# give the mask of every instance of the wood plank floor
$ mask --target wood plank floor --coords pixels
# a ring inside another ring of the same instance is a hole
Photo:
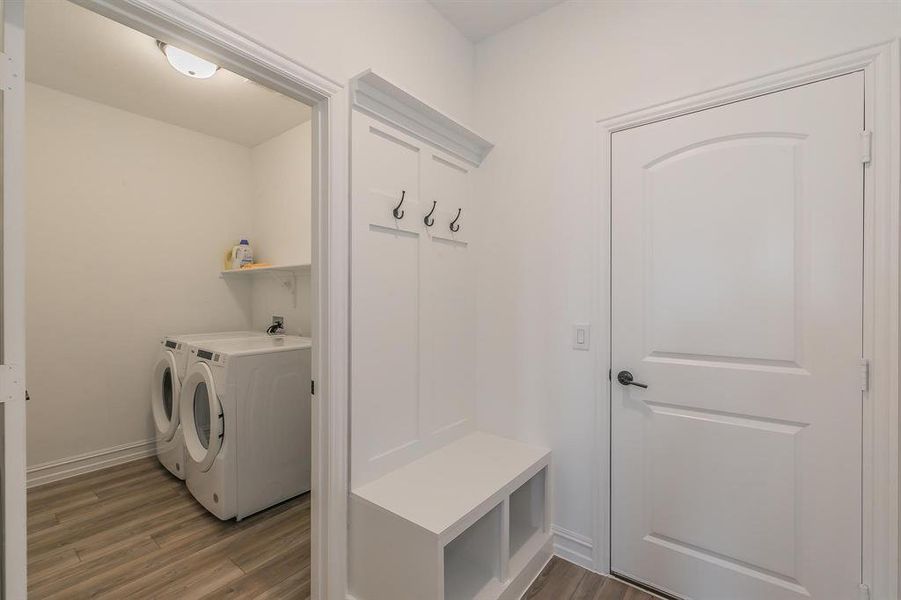
[[[655,597],[640,590],[613,579],[589,571],[557,557],[553,557],[529,589],[524,597],[525,600],[655,600]]]
[[[241,521],[220,522],[194,501],[184,484],[160,467],[155,458],[148,458],[43,486],[28,491],[29,599],[70,599],[93,598],[136,599],[308,599],[310,587],[310,510],[309,493]]]
[[[221,522],[193,500],[185,485],[162,468],[153,457],[31,489],[28,494],[29,599],[215,599],[304,600],[310,598],[310,510],[309,493],[239,522]],[[525,594],[526,600],[653,600],[653,596],[554,557]]]

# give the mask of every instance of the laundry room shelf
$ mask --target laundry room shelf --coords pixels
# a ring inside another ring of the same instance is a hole
[[[311,264],[290,264],[288,265],[275,265],[263,267],[259,267],[250,269],[236,269],[224,270],[220,273],[222,277],[244,277],[259,273],[292,272],[307,270],[311,268]]]

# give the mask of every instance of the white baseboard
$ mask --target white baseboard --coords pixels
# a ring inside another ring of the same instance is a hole
[[[30,488],[128,462],[155,455],[156,451],[156,439],[151,439],[117,446],[76,456],[31,466],[27,468],[27,487]]]
[[[558,526],[554,525],[551,528],[554,541],[554,554],[567,561],[594,572],[593,549],[592,540],[587,537]]]

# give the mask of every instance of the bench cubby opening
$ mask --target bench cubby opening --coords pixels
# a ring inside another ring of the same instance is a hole
[[[515,565],[519,565],[525,562],[532,553],[533,547],[547,531],[546,497],[547,493],[546,476],[546,469],[543,469],[523,484],[510,495],[509,506],[509,547],[510,561]]]
[[[452,540],[444,548],[444,600],[468,600],[491,597],[491,592],[501,585],[501,544],[503,509],[502,505],[498,505]]]

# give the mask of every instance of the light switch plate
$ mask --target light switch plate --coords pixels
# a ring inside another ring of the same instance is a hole
[[[578,323],[573,325],[573,348],[577,350],[589,350],[590,346],[590,325],[586,323]]]

